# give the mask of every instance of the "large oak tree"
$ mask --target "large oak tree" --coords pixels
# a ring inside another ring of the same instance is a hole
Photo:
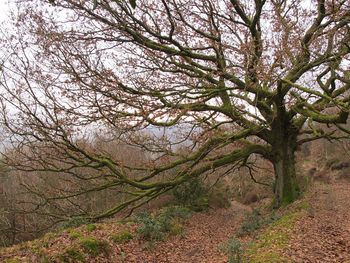
[[[296,179],[295,154],[300,144],[322,138],[333,139],[343,135],[337,131],[347,132],[343,125],[348,121],[350,93],[349,55],[350,51],[350,3],[346,0],[297,1],[293,0],[207,0],[201,1],[183,0],[139,0],[135,9],[129,1],[115,0],[84,1],[80,0],[22,1],[18,3],[15,22],[3,37],[2,76],[0,81],[2,88],[3,122],[13,136],[6,141],[13,144],[12,153],[16,150],[17,162],[6,155],[5,160],[19,169],[27,171],[46,171],[62,173],[84,179],[84,168],[101,180],[101,185],[90,191],[121,186],[130,198],[96,217],[109,216],[132,204],[136,207],[188,180],[219,169],[250,165],[251,156],[260,156],[273,164],[275,177],[274,190],[276,207],[294,200],[299,191]],[[120,155],[114,155],[98,147],[86,146],[93,133],[101,133],[106,140],[116,138],[143,151],[148,157],[130,165]],[[180,146],[187,147],[187,151],[179,151]]]

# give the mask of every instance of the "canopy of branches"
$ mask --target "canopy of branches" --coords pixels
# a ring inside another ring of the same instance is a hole
[[[3,52],[0,84],[2,88],[2,121],[9,135],[6,144],[11,146],[3,158],[9,165],[28,172],[39,171],[68,175],[83,180],[99,180],[91,191],[118,186],[129,198],[95,217],[111,216],[125,207],[136,207],[192,178],[217,170],[224,173],[240,166],[252,167],[251,158],[258,155],[273,163],[276,181],[274,189],[277,206],[293,200],[298,193],[295,177],[294,153],[302,143],[322,138],[332,139],[346,136],[347,130],[342,125],[348,121],[350,93],[349,55],[350,51],[350,2],[345,0],[329,1],[260,0],[250,1],[223,0],[215,1],[148,0],[136,1],[136,7],[128,1],[85,1],[75,0],[37,1],[20,0],[11,28],[2,37]],[[142,157],[135,161],[126,160],[124,155],[93,143],[101,140],[106,142],[117,140],[142,153]],[[43,193],[36,193],[47,202],[59,196],[48,197]],[[60,196],[68,198],[73,196],[61,189]]]

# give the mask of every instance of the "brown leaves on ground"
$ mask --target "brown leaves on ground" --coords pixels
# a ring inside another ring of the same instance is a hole
[[[151,246],[146,241],[135,237],[127,243],[121,244],[117,244],[110,240],[112,235],[127,229],[136,236],[136,232],[137,224],[124,225],[115,223],[110,223],[98,224],[96,229],[92,231],[88,231],[85,225],[76,229],[67,230],[56,236],[47,236],[35,241],[25,243],[3,250],[0,256],[0,260],[11,259],[15,258],[20,262],[41,262],[46,259],[50,262],[63,262],[61,257],[74,247],[76,250],[75,256],[84,254],[85,262],[97,263],[104,262],[141,262],[146,263],[177,262],[201,262],[206,263],[219,262],[227,262],[227,257],[219,249],[219,244],[228,240],[239,227],[246,213],[249,208],[234,201],[232,205],[229,209],[218,209],[200,213],[195,213],[190,219],[185,222],[185,231],[184,235],[171,236],[164,241],[157,242]],[[81,247],[80,240],[87,237],[92,237],[98,240],[109,242],[108,254],[104,252],[96,256],[87,256]],[[79,262],[77,261],[66,261],[69,262]]]
[[[323,262],[342,262],[340,263],[350,262],[350,183],[346,181],[338,181],[331,184],[323,184],[325,183],[316,184],[310,192],[307,198],[310,205],[306,216],[297,222],[286,254],[290,258],[292,262],[308,262],[312,263]]]
[[[185,235],[170,236],[164,241],[156,242],[150,246],[146,241],[136,237],[136,231],[138,227],[136,224],[122,224],[113,222],[98,224],[96,229],[89,230],[87,226],[65,231],[59,234],[49,234],[38,240],[25,243],[2,250],[0,254],[0,261],[2,262],[8,259],[18,259],[12,262],[79,262],[70,260],[62,261],[62,255],[70,252],[72,257],[78,259],[83,254],[85,262],[95,262],[166,263],[183,263],[187,262],[200,263],[222,263],[227,262],[227,257],[218,248],[220,244],[232,237],[240,226],[248,208],[234,201],[232,206],[228,209],[219,209],[195,214],[185,222]],[[292,231],[288,246],[282,253],[284,258],[289,262],[308,262],[312,263],[323,262],[350,262],[350,183],[346,181],[338,181],[331,184],[316,183],[309,192],[305,198],[308,205],[306,215],[298,219]],[[88,237],[92,237],[98,240],[108,242],[108,248],[103,248],[102,252],[95,255],[88,255],[81,246],[81,239]],[[124,243],[113,242],[111,237],[115,234],[123,231],[129,231],[135,237],[129,241]]]
[[[140,262],[155,263],[201,262],[206,263],[219,262],[227,262],[227,258],[218,248],[219,244],[228,240],[238,228],[248,208],[235,202],[229,209],[212,210],[202,213],[197,213],[189,220],[185,223],[185,234],[176,236],[170,237],[165,241],[156,243],[154,247],[149,249],[145,248],[145,241],[141,241],[139,244],[129,243],[123,247],[124,256],[123,261],[136,263]]]

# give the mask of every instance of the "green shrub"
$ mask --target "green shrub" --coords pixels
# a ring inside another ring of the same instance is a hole
[[[188,207],[180,206],[174,205],[176,206],[170,206],[162,209],[161,213],[164,215],[166,215],[169,217],[174,218],[187,219],[191,217],[192,216],[192,212],[191,211]]]
[[[255,209],[252,213],[247,215],[245,220],[242,225],[238,231],[238,236],[242,236],[248,234],[250,234],[258,229],[263,225],[264,225],[264,219],[261,215],[259,210]]]
[[[266,218],[264,223],[266,224],[270,224],[280,219],[281,217],[281,216],[274,213],[273,213],[267,218]]]
[[[207,195],[208,190],[205,187],[202,182],[199,178],[194,178],[189,180],[174,188],[173,193],[176,202],[182,206],[186,206],[190,208],[195,211],[201,211],[206,209],[209,207],[208,200],[208,193]]]
[[[266,218],[263,217],[258,209],[254,209],[252,213],[247,215],[245,219],[245,220],[240,228],[237,233],[238,236],[242,236],[250,234],[261,228],[263,226],[271,223],[279,219],[281,217],[277,216],[279,215],[273,214]]]
[[[86,227],[89,232],[91,232],[97,229],[97,226],[94,224],[87,224]]]
[[[169,232],[172,226],[173,222],[172,223],[172,218],[169,214],[163,213],[157,216],[156,219],[157,220],[159,225],[160,225],[160,231],[162,231],[164,233]]]
[[[133,235],[127,230],[124,230],[116,234],[111,236],[111,240],[116,243],[120,244],[121,243],[126,243],[133,239]]]
[[[86,237],[80,239],[80,244],[84,251],[89,254],[95,256],[100,255],[98,254],[104,253],[108,254],[109,250],[109,247],[108,242],[99,240],[93,237]]]
[[[143,213],[137,216],[136,221],[141,224],[140,229],[139,227],[138,232],[143,239],[156,241],[164,239],[165,235],[170,234],[183,233],[183,227],[179,220],[183,220],[188,218],[191,216],[191,212],[189,208],[178,206],[173,206],[162,209],[158,215],[146,213]]]
[[[63,255],[59,256],[59,258],[62,263],[85,262],[84,256],[83,255],[78,249],[74,248],[70,248],[65,251]]]
[[[219,248],[221,251],[225,253],[228,257],[228,262],[231,263],[239,263],[243,262],[242,259],[243,250],[242,245],[239,240],[235,238],[231,238],[228,242],[220,245]]]
[[[137,231],[140,235],[143,238],[147,240],[162,240],[164,237],[163,229],[161,223],[156,219],[154,215],[147,213],[142,213],[137,216],[136,221],[141,224],[141,225]]]

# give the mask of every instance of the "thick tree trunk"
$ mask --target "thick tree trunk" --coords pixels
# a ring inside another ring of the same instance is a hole
[[[275,174],[275,179],[274,192],[275,198],[274,203],[274,207],[279,207],[282,205],[288,204],[294,201],[298,197],[299,193],[299,188],[296,179],[295,159],[296,143],[295,136],[284,137],[284,140],[279,143],[281,144],[275,146],[275,152],[273,161]]]

